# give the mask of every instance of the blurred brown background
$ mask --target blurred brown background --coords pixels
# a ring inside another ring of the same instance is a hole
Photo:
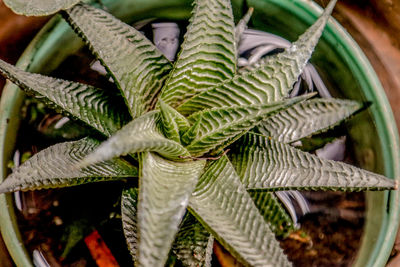
[[[347,30],[353,37],[364,51],[371,62],[381,81],[384,87],[393,110],[397,122],[398,128],[400,124],[400,91],[400,39],[399,35],[400,29],[400,0],[339,0],[333,15]],[[41,26],[49,18],[37,18],[18,16],[12,13],[4,4],[2,0],[0,0],[0,58],[5,60],[11,63],[15,63],[20,54]],[[392,259],[388,266],[400,266],[400,237],[393,248]],[[8,267],[13,266],[8,262],[7,257],[4,253],[4,246],[0,236],[0,267]],[[325,7],[327,0],[316,0]],[[0,89],[4,84],[4,79],[0,78]]]

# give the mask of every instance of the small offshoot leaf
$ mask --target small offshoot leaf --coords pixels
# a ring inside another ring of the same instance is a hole
[[[173,108],[160,99],[159,103],[161,114],[161,126],[166,137],[170,139],[179,143],[181,142],[181,136],[191,127],[187,119]]]
[[[199,266],[206,267],[211,266],[212,252],[213,238],[203,226],[189,213],[187,213],[184,218],[180,226],[174,242],[171,249],[178,259],[182,262],[184,266],[191,266],[195,267]],[[134,261],[137,261],[138,239],[138,225],[137,210],[139,195],[138,188],[130,188],[123,191],[121,203],[121,210],[124,234],[127,242],[128,247]]]
[[[41,151],[33,156],[16,169],[0,185],[0,193],[22,190],[32,190],[48,188],[54,188],[74,186],[92,182],[103,181],[116,180],[129,177],[137,177],[138,173],[137,168],[122,159],[116,159],[103,162],[81,169],[77,169],[76,166],[81,160],[98,146],[100,142],[91,138],[86,138],[76,141],[57,144]]]
[[[243,184],[249,189],[270,190],[270,191],[295,189],[304,190],[338,190],[343,191],[380,190],[395,189],[396,185],[395,181],[374,173],[366,171],[344,163],[330,160],[321,159],[315,156],[269,138],[260,135],[252,134],[246,134],[232,149],[231,159],[236,167]]]
[[[1,60],[0,61],[0,71],[5,77],[18,86],[27,93],[39,99],[46,104],[56,109],[60,109],[65,113],[76,119],[80,120],[107,136],[118,130],[131,119],[128,112],[124,107],[122,101],[109,92],[95,87],[83,84],[50,77],[38,74],[26,72]]]
[[[296,104],[275,114],[264,121],[257,127],[257,131],[266,136],[271,137],[276,140],[285,143],[290,143],[311,135],[312,134],[316,134],[335,126],[362,108],[363,104],[360,102],[355,101],[330,98],[316,98]]]
[[[214,239],[195,217],[189,213],[187,213],[181,225],[173,245],[172,250],[178,259],[182,262],[184,266],[197,267],[210,267],[211,265],[212,256]]]
[[[178,59],[162,93],[161,98],[167,103],[174,107],[178,106],[185,100],[227,79],[231,79],[234,75],[236,70],[236,51],[235,46],[233,17],[231,4],[229,0],[196,0],[194,5],[193,14],[190,21]]]
[[[307,30],[291,47],[283,52],[260,63],[260,67],[255,68],[236,76],[232,79],[205,91],[193,97],[176,109],[184,115],[189,115],[200,110],[218,107],[240,105],[263,104],[280,100],[288,95],[294,84],[298,79],[310,57],[329,18],[336,0],[332,0],[321,16],[314,25]]]
[[[195,216],[231,254],[247,265],[254,266],[291,266],[269,226],[264,220],[247,191],[227,157],[223,156],[218,160],[212,163],[203,174],[190,199],[189,206],[190,210]]]
[[[179,159],[190,156],[187,150],[178,142],[165,138],[159,126],[160,116],[159,111],[151,111],[140,117],[135,119],[126,125],[98,147],[95,151],[82,160],[80,166],[82,167],[123,155],[148,151],[156,152],[167,158]]]
[[[191,195],[203,171],[206,161],[173,162],[164,159],[150,152],[146,152],[141,155],[141,171],[139,192],[138,215],[139,236],[138,253],[138,266],[164,266],[173,241],[186,209]]]
[[[159,93],[169,72],[172,68],[171,64],[155,46],[145,36],[135,29],[117,19],[110,14],[104,11],[85,4],[79,4],[67,11],[68,22],[73,26],[77,33],[83,37],[95,54],[110,73],[123,95],[133,118],[136,118],[155,105]]]
[[[29,16],[44,16],[53,14],[61,10],[69,8],[81,1],[81,0],[34,0],[4,0],[4,3],[17,14]]]
[[[271,230],[278,236],[284,237],[290,233],[295,227],[291,218],[279,200],[274,194],[270,192],[260,191],[248,191],[255,204],[259,210],[260,214],[264,217],[265,221],[270,224]]]

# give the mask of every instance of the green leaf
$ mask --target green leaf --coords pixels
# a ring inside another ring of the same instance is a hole
[[[75,248],[78,243],[82,240],[89,234],[90,234],[90,231],[93,231],[92,227],[89,222],[85,219],[77,219],[79,220],[75,220],[68,224],[64,227],[65,231],[61,239],[62,242],[65,242],[64,249],[60,257],[64,259],[68,256],[71,251]]]
[[[22,190],[31,190],[49,188],[54,188],[74,186],[92,182],[114,180],[124,177],[137,177],[138,173],[136,167],[121,159],[110,160],[81,169],[78,169],[74,166],[79,162],[99,144],[97,140],[89,138],[85,138],[78,141],[68,142],[57,144],[41,151],[33,156],[10,174],[0,186],[0,193]]]
[[[183,266],[187,266],[196,267],[204,266],[211,267],[211,263],[213,248],[213,238],[203,226],[198,222],[194,216],[189,213],[187,213],[181,225],[180,229],[174,242],[172,247],[172,251],[183,264]]]
[[[236,47],[239,47],[240,41],[245,30],[248,28],[247,25],[253,13],[254,9],[253,7],[250,7],[247,12],[243,17],[238,23],[235,28],[235,39]]]
[[[374,190],[380,190],[393,189],[397,187],[395,181],[374,173],[340,162],[329,160],[324,160],[305,152],[299,150],[290,146],[259,135],[251,134],[247,134],[232,148],[233,152],[231,157],[244,185],[249,189],[278,190],[298,189],[301,190],[335,190],[347,191]]]
[[[123,95],[133,118],[137,117],[154,106],[157,100],[157,96],[168,74],[172,67],[170,63],[156,47],[144,36],[132,27],[122,22],[103,10],[97,9],[88,5],[80,4],[67,11],[68,20],[77,33],[82,36],[89,45],[92,50],[109,72]]]
[[[138,209],[139,242],[138,247],[138,266],[163,266],[168,258],[168,254],[175,236],[178,231],[178,227],[186,210],[190,196],[196,185],[205,165],[205,161],[174,162],[166,160],[149,152],[142,154],[141,161],[140,187]]]
[[[44,16],[54,14],[60,10],[69,8],[78,3],[81,0],[4,0],[4,3],[17,14],[29,16]]]
[[[194,114],[188,118],[190,122],[195,122],[201,120],[199,126],[194,125],[193,128],[198,127],[199,128],[197,136],[190,144],[186,146],[191,155],[197,157],[201,156],[211,151],[213,154],[217,154],[227,146],[235,141],[248,131],[254,127],[263,120],[270,116],[281,109],[310,97],[309,95],[288,99],[284,101],[272,103],[268,105],[254,105],[240,106],[216,108],[199,112]]]
[[[178,59],[163,91],[161,97],[165,102],[175,107],[190,97],[199,93],[227,79],[231,79],[235,73],[236,67],[236,52],[234,34],[234,25],[231,4],[229,0],[196,0],[192,15]]]
[[[195,216],[231,254],[247,265],[256,266],[291,266],[269,226],[259,212],[253,201],[243,185],[233,167],[225,155],[218,160],[213,162],[202,176],[191,197],[189,203],[190,210]]]
[[[199,117],[188,130],[184,134],[181,138],[183,144],[186,145],[190,144],[190,143],[198,137],[200,129],[200,125],[202,124],[202,117]]]
[[[130,116],[118,99],[107,91],[87,85],[63,80],[23,71],[18,68],[0,60],[0,73],[17,85],[26,92],[44,102],[48,105],[62,110],[69,115],[84,122],[97,130],[107,136],[119,129],[130,120]]]
[[[301,139],[301,145],[297,146],[296,147],[302,151],[308,152],[312,152],[324,147],[326,145],[330,143],[332,143],[342,137],[338,136],[337,137],[337,133],[334,134],[330,133],[325,133],[318,135],[314,135],[310,137]]]
[[[159,99],[162,122],[162,128],[164,133],[167,138],[180,143],[181,141],[181,137],[190,127],[188,120],[182,115],[170,106],[160,99]]]
[[[240,105],[263,104],[279,100],[287,96],[293,85],[298,79],[310,57],[314,48],[317,43],[336,1],[332,0],[316,23],[307,30],[290,48],[275,56],[269,57],[265,60],[261,62],[257,68],[252,68],[248,71],[236,76],[232,79],[205,91],[193,97],[176,109],[184,115],[189,115],[200,110],[235,105]]]
[[[284,237],[290,233],[295,228],[293,222],[291,218],[286,211],[282,206],[280,201],[274,194],[270,192],[260,191],[250,191],[249,193],[255,204],[259,210],[260,214],[264,217],[265,221],[270,224],[271,230],[278,236]]]
[[[160,115],[158,111],[151,111],[138,118],[135,119],[129,123],[103,143],[80,163],[80,166],[88,166],[94,163],[99,162],[123,155],[141,152],[150,151],[156,152],[167,158],[179,159],[190,156],[187,150],[180,144],[172,140],[165,138],[158,126],[159,125]]]
[[[137,261],[138,237],[138,230],[137,213],[138,197],[139,193],[137,188],[130,188],[124,190],[122,194],[121,203],[121,211],[123,227],[124,235],[131,255],[134,261]]]
[[[354,101],[329,98],[318,98],[302,102],[292,106],[277,113],[270,117],[259,125],[256,129],[263,135],[271,137],[276,140],[285,143],[290,143],[311,135],[311,134],[320,132],[336,125],[356,112],[363,107],[362,103]]]

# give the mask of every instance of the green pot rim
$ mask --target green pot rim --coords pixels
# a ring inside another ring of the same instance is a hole
[[[330,42],[340,43],[343,47],[338,53],[347,54],[348,63],[360,82],[367,100],[375,102],[371,111],[382,148],[385,175],[399,180],[400,166],[400,151],[398,131],[391,109],[379,80],[369,62],[357,44],[345,30],[335,20],[331,19],[325,31],[332,36]],[[62,44],[73,35],[69,28],[57,15],[45,26],[29,45],[17,63],[18,67],[31,71],[36,71],[41,67],[47,72],[62,61],[68,53],[72,53],[81,47],[82,43],[78,40],[71,42],[68,50],[60,54],[56,51],[52,54],[48,54],[49,49],[53,49],[53,44]],[[385,266],[393,246],[398,226],[400,208],[399,201],[400,191],[395,191],[381,193],[387,205],[387,213],[382,219],[378,238],[372,244],[367,232],[355,264],[357,266]],[[0,159],[1,163],[0,168],[1,173],[0,182],[4,179],[9,171],[7,165],[15,145],[16,134],[19,124],[19,111],[24,94],[10,83],[6,83],[0,102],[0,145],[1,149]],[[16,221],[11,194],[2,194],[0,198],[0,225],[1,233],[14,261],[17,266],[32,266],[31,258],[23,245]],[[190,1],[186,0],[146,0],[144,5],[137,5],[142,0],[117,1],[106,0],[106,5],[118,12],[117,16],[127,17],[126,10],[133,6],[140,7],[142,12],[150,10],[155,6],[163,5],[153,15],[161,14],[168,17],[164,7],[175,8],[183,4],[185,7],[182,12],[172,13],[171,17],[178,18],[188,16],[190,8]],[[270,2],[281,8],[292,11],[295,16],[306,22],[314,21],[321,12],[321,7],[308,0],[259,0]],[[40,62],[53,55],[57,55],[57,62],[52,66],[41,66]],[[241,6],[242,0],[235,0],[234,4]]]

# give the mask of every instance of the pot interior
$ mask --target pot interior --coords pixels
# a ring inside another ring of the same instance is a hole
[[[393,117],[379,81],[365,57],[355,43],[335,21],[331,20],[324,33],[311,61],[321,72],[326,82],[334,89],[333,94],[338,97],[374,102],[370,108],[360,114],[348,124],[348,130],[357,165],[363,168],[392,177],[399,177],[399,151],[397,131]],[[366,194],[367,208],[365,231],[355,266],[383,266],[389,256],[397,227],[398,211],[398,192],[370,192]],[[305,0],[288,1],[268,0],[250,0],[246,2],[234,1],[235,13],[238,19],[251,5],[255,10],[249,26],[253,28],[277,34],[292,41],[316,20],[320,10],[315,4]],[[58,18],[52,20],[27,49],[18,64],[30,71],[45,73],[51,72],[69,55],[80,49],[82,43],[62,20]],[[190,1],[168,0],[161,1],[157,0],[131,0],[121,1],[102,0],[114,14],[130,23],[139,20],[155,17],[165,20],[184,20],[189,17],[191,8]],[[2,180],[9,171],[6,165],[13,152],[20,108],[22,103],[23,94],[15,90],[15,86],[8,84],[5,89],[1,100],[0,141],[3,147],[2,160]],[[24,248],[17,245],[19,236],[11,206],[11,196],[0,196],[0,208],[7,212],[0,211],[0,222],[3,236],[17,265],[30,266],[30,261]],[[15,118],[10,123],[9,118]],[[61,43],[63,50],[59,50]]]

